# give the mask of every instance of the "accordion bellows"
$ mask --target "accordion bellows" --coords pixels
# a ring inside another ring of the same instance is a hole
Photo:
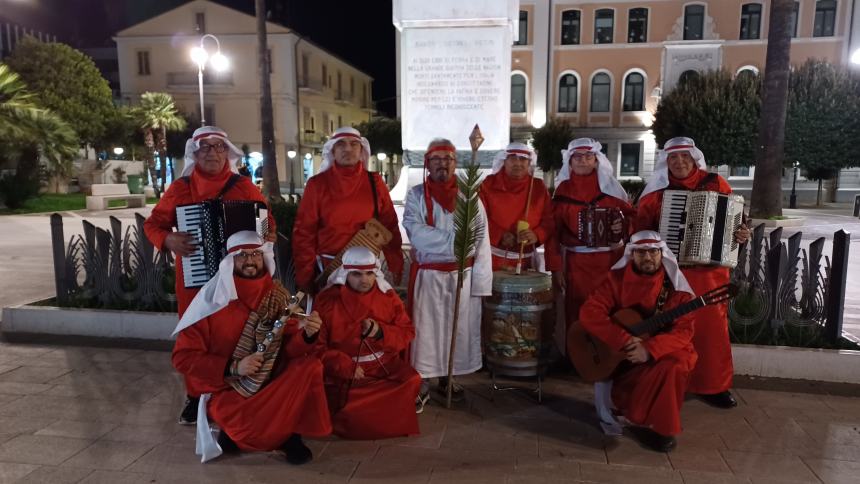
[[[659,231],[669,248],[676,256],[680,265],[716,265],[732,268],[737,265],[739,246],[735,240],[734,233],[742,223],[744,203],[744,199],[741,195],[704,191],[666,190],[663,194],[663,198]]]

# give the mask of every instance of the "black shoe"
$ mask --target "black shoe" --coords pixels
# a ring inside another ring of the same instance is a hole
[[[240,453],[240,449],[236,443],[227,435],[227,433],[222,430],[218,434],[217,442],[220,447],[225,454],[236,454]]]
[[[194,397],[188,396],[185,402],[185,405],[179,417],[178,423],[182,425],[192,425],[196,424],[198,411],[199,399],[198,397]]]
[[[642,427],[631,427],[630,430],[633,435],[641,444],[650,449],[655,451],[664,453],[669,452],[675,448],[677,443],[675,438],[672,436],[664,436],[648,428]]]
[[[292,434],[288,440],[282,445],[281,449],[285,452],[287,462],[293,465],[301,465],[310,462],[313,457],[312,452],[303,442],[299,434]]]
[[[718,408],[729,409],[737,406],[737,402],[729,390],[714,394],[698,394],[699,398],[709,405]]]

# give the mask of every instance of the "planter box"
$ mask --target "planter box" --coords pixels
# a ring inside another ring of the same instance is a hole
[[[43,306],[20,305],[22,306],[3,308],[3,320],[0,329],[4,334],[17,333],[124,339],[135,339],[159,341],[170,341],[174,339],[171,335],[178,321],[177,313],[163,313],[132,311],[72,308],[63,308]]]
[[[860,384],[860,351],[799,348],[780,346],[768,346],[733,344],[732,349],[734,364],[734,374],[741,375],[818,381],[841,383]]]

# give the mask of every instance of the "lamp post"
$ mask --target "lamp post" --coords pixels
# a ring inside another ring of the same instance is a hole
[[[201,126],[205,126],[204,94],[203,87],[203,73],[207,61],[211,62],[211,67],[220,72],[229,68],[229,61],[221,52],[219,39],[211,34],[206,34],[201,37],[199,46],[193,47],[190,54],[191,58],[198,66],[198,83],[200,106]],[[208,38],[214,39],[216,46],[216,51],[211,57],[205,47],[205,40]]]
[[[796,204],[797,200],[796,191],[796,183],[799,165],[799,162],[795,161],[793,164],[793,175],[792,190],[790,196],[789,204],[789,208],[793,209],[797,208]]]

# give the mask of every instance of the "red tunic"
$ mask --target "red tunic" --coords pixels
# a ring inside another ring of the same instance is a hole
[[[681,431],[680,412],[690,373],[696,362],[696,353],[691,342],[694,330],[692,313],[676,319],[670,329],[649,338],[643,342],[651,357],[645,364],[624,364],[614,377],[612,396],[615,405],[627,419],[636,425],[646,426],[663,435],[678,435]],[[644,315],[653,314],[665,275],[663,270],[651,276],[640,275],[633,272],[632,263],[624,269],[614,270],[583,304],[580,313],[580,322],[587,331],[616,350],[620,350],[630,338],[630,333],[611,321],[610,316],[622,308],[636,308]],[[668,310],[688,301],[692,298],[688,293],[671,290],[663,309]]]
[[[297,286],[309,288],[317,273],[317,258],[324,255],[335,256],[352,238],[374,214],[373,199],[368,173],[360,162],[353,167],[341,167],[334,163],[330,169],[309,179],[305,188],[294,224],[292,244]],[[390,272],[399,277],[403,269],[402,241],[397,218],[387,187],[379,174],[373,173],[373,178],[376,186],[379,220],[392,234],[392,240],[383,250]]]
[[[517,234],[517,221],[525,219],[539,240],[535,245],[524,247],[524,254],[533,253],[538,246],[546,243],[549,237],[554,235],[555,229],[550,196],[542,180],[531,177],[515,180],[508,177],[502,168],[498,173],[487,176],[480,187],[480,197],[484,204],[488,219],[489,235],[494,254],[492,258],[494,271],[509,268],[515,268],[519,251],[519,246],[503,248],[500,241],[506,232]],[[533,180],[528,217],[524,219],[529,190],[529,180]],[[523,259],[523,268],[537,268],[533,265],[534,257]],[[496,255],[496,251],[506,251],[513,255],[513,259]]]
[[[420,376],[403,357],[403,353],[415,336],[415,331],[402,303],[394,291],[383,293],[375,286],[369,293],[359,294],[344,284],[325,289],[317,299],[315,308],[324,322],[320,334],[320,343],[323,347],[322,359],[325,370],[326,390],[331,410],[334,433],[344,438],[368,440],[419,434],[419,427],[414,405],[421,383]],[[364,346],[361,341],[361,321],[370,317],[382,326],[383,335],[381,339],[367,338]],[[365,379],[351,381],[356,367],[355,357],[362,357],[360,364],[365,373]]]
[[[208,177],[195,170],[190,177],[189,183],[179,179],[172,183],[154,208],[144,223],[144,230],[147,237],[158,250],[164,250],[164,240],[176,225],[176,208],[181,205],[198,203],[208,199],[215,198],[232,173],[226,163],[224,172],[214,177]],[[244,200],[266,202],[260,190],[246,177],[242,177],[222,196],[223,200]],[[175,267],[176,265],[175,286],[178,313],[180,318],[200,288],[187,289],[184,287],[181,257],[176,255]],[[274,219],[269,215],[270,232],[275,230]]]
[[[173,366],[203,393],[213,393],[207,408],[209,417],[236,442],[241,449],[251,451],[263,451],[277,449],[294,433],[314,437],[324,436],[332,432],[323,383],[323,367],[315,353],[315,343],[307,343],[294,320],[286,325],[280,354],[270,380],[259,392],[248,398],[243,397],[225,382],[225,373],[252,307],[256,306],[272,284],[271,278],[266,274],[262,279],[250,280],[235,278],[238,298],[223,309],[180,332],[173,353]]]
[[[551,271],[564,270],[566,287],[565,295],[566,327],[570,328],[577,319],[580,307],[591,292],[603,282],[611,267],[623,253],[623,246],[617,249],[598,252],[576,252],[577,248],[585,245],[579,237],[579,215],[590,203],[597,207],[619,208],[626,217],[632,217],[635,213],[629,202],[601,193],[596,170],[589,175],[583,176],[573,174],[556,188],[552,205],[558,242],[546,245],[546,268]],[[579,203],[569,203],[571,199]]]
[[[693,343],[699,356],[698,362],[693,372],[688,390],[693,393],[708,394],[720,393],[727,390],[731,387],[733,372],[732,355],[728,327],[727,303],[706,306],[696,312],[696,330]],[[724,267],[700,265],[682,267],[682,271],[696,294],[701,294],[729,282],[729,269]],[[670,186],[665,189],[680,190],[701,190],[716,191],[726,194],[733,192],[727,181],[715,173],[709,183],[702,184],[709,173],[698,168],[683,181],[670,176]],[[647,194],[639,200],[636,221],[637,230],[658,230],[662,205],[663,190]]]

